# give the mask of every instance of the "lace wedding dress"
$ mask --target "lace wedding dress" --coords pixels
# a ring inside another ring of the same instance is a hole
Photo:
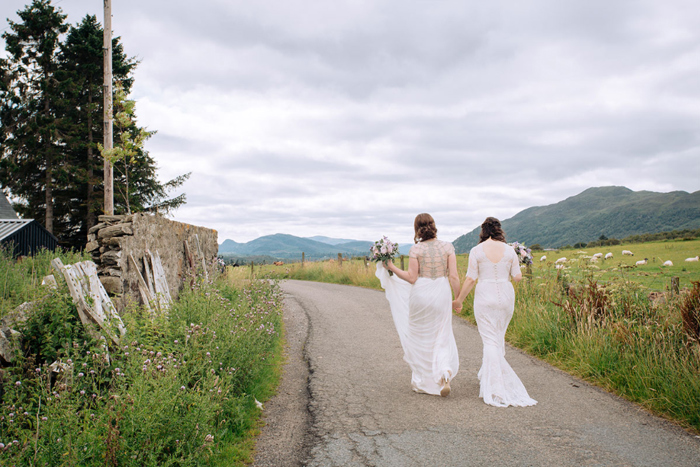
[[[486,404],[500,407],[515,406],[531,406],[538,402],[530,398],[524,386],[505,358],[505,333],[514,311],[515,294],[509,277],[520,274],[519,262],[514,250],[506,245],[503,256],[499,262],[493,262],[486,256],[481,243],[470,250],[467,277],[477,280],[474,302],[474,313],[483,344],[483,353],[482,366],[478,373],[480,384],[480,396]]]
[[[442,387],[441,381],[443,377],[450,381],[457,374],[459,367],[458,353],[452,329],[452,295],[448,278],[447,257],[455,252],[452,244],[435,239],[414,245],[410,251],[410,257],[416,258],[419,263],[419,277],[413,285],[395,276],[390,276],[381,263],[377,263],[376,275],[379,279],[389,302],[394,321],[404,352],[404,359],[412,370],[412,387],[416,392],[439,395]]]

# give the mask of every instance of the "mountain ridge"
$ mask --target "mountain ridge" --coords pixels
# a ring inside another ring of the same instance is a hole
[[[517,241],[530,245],[535,244],[552,248],[596,240],[602,235],[611,238],[622,238],[633,235],[675,230],[700,228],[700,191],[693,192],[677,191],[662,193],[647,191],[636,191],[620,186],[591,187],[578,194],[551,205],[530,207],[503,221],[502,225],[508,242]],[[480,226],[457,238],[453,243],[458,253],[464,253],[477,244]]]

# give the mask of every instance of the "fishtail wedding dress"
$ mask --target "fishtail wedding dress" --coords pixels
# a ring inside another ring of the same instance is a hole
[[[515,293],[509,277],[520,275],[519,262],[517,256],[513,249],[504,244],[504,254],[500,261],[494,263],[486,256],[481,243],[470,250],[467,277],[477,280],[474,302],[474,313],[483,344],[483,353],[482,366],[478,373],[480,384],[480,396],[486,404],[500,407],[515,406],[531,406],[538,403],[529,396],[524,386],[505,358],[505,333],[514,311]]]
[[[385,290],[386,297],[390,304],[392,315],[404,352],[404,359],[412,370],[412,387],[415,392],[440,395],[443,379],[452,380],[459,370],[459,358],[452,328],[452,294],[448,278],[448,258],[450,254],[454,255],[454,248],[451,243],[433,239],[412,246],[409,256],[418,260],[419,266],[418,278],[413,285],[395,276],[390,276],[381,263],[377,264],[376,274]]]

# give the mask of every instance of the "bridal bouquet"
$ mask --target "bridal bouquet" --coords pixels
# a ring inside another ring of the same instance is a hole
[[[398,243],[394,243],[389,240],[385,235],[380,240],[376,241],[374,245],[370,249],[371,254],[372,252],[371,260],[377,262],[384,262],[392,259],[399,254],[399,248]],[[390,271],[389,271],[390,275],[394,274]]]
[[[524,245],[517,242],[513,242],[515,243],[509,244],[513,247],[521,265],[532,265],[533,261],[531,250]]]

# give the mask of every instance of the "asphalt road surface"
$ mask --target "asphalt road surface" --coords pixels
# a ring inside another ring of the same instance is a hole
[[[482,345],[476,328],[456,316],[452,320],[460,358],[460,371],[452,383],[452,394],[446,398],[414,393],[410,387],[410,370],[402,358],[403,354],[383,292],[348,286],[285,280],[285,327],[287,335],[287,364],[278,394],[265,405],[264,416],[266,424],[258,441],[255,466],[593,466],[700,466],[700,439],[622,399],[591,386],[509,346],[506,357],[538,405],[524,408],[500,408],[488,406],[478,397],[479,387],[476,375],[480,365]]]

